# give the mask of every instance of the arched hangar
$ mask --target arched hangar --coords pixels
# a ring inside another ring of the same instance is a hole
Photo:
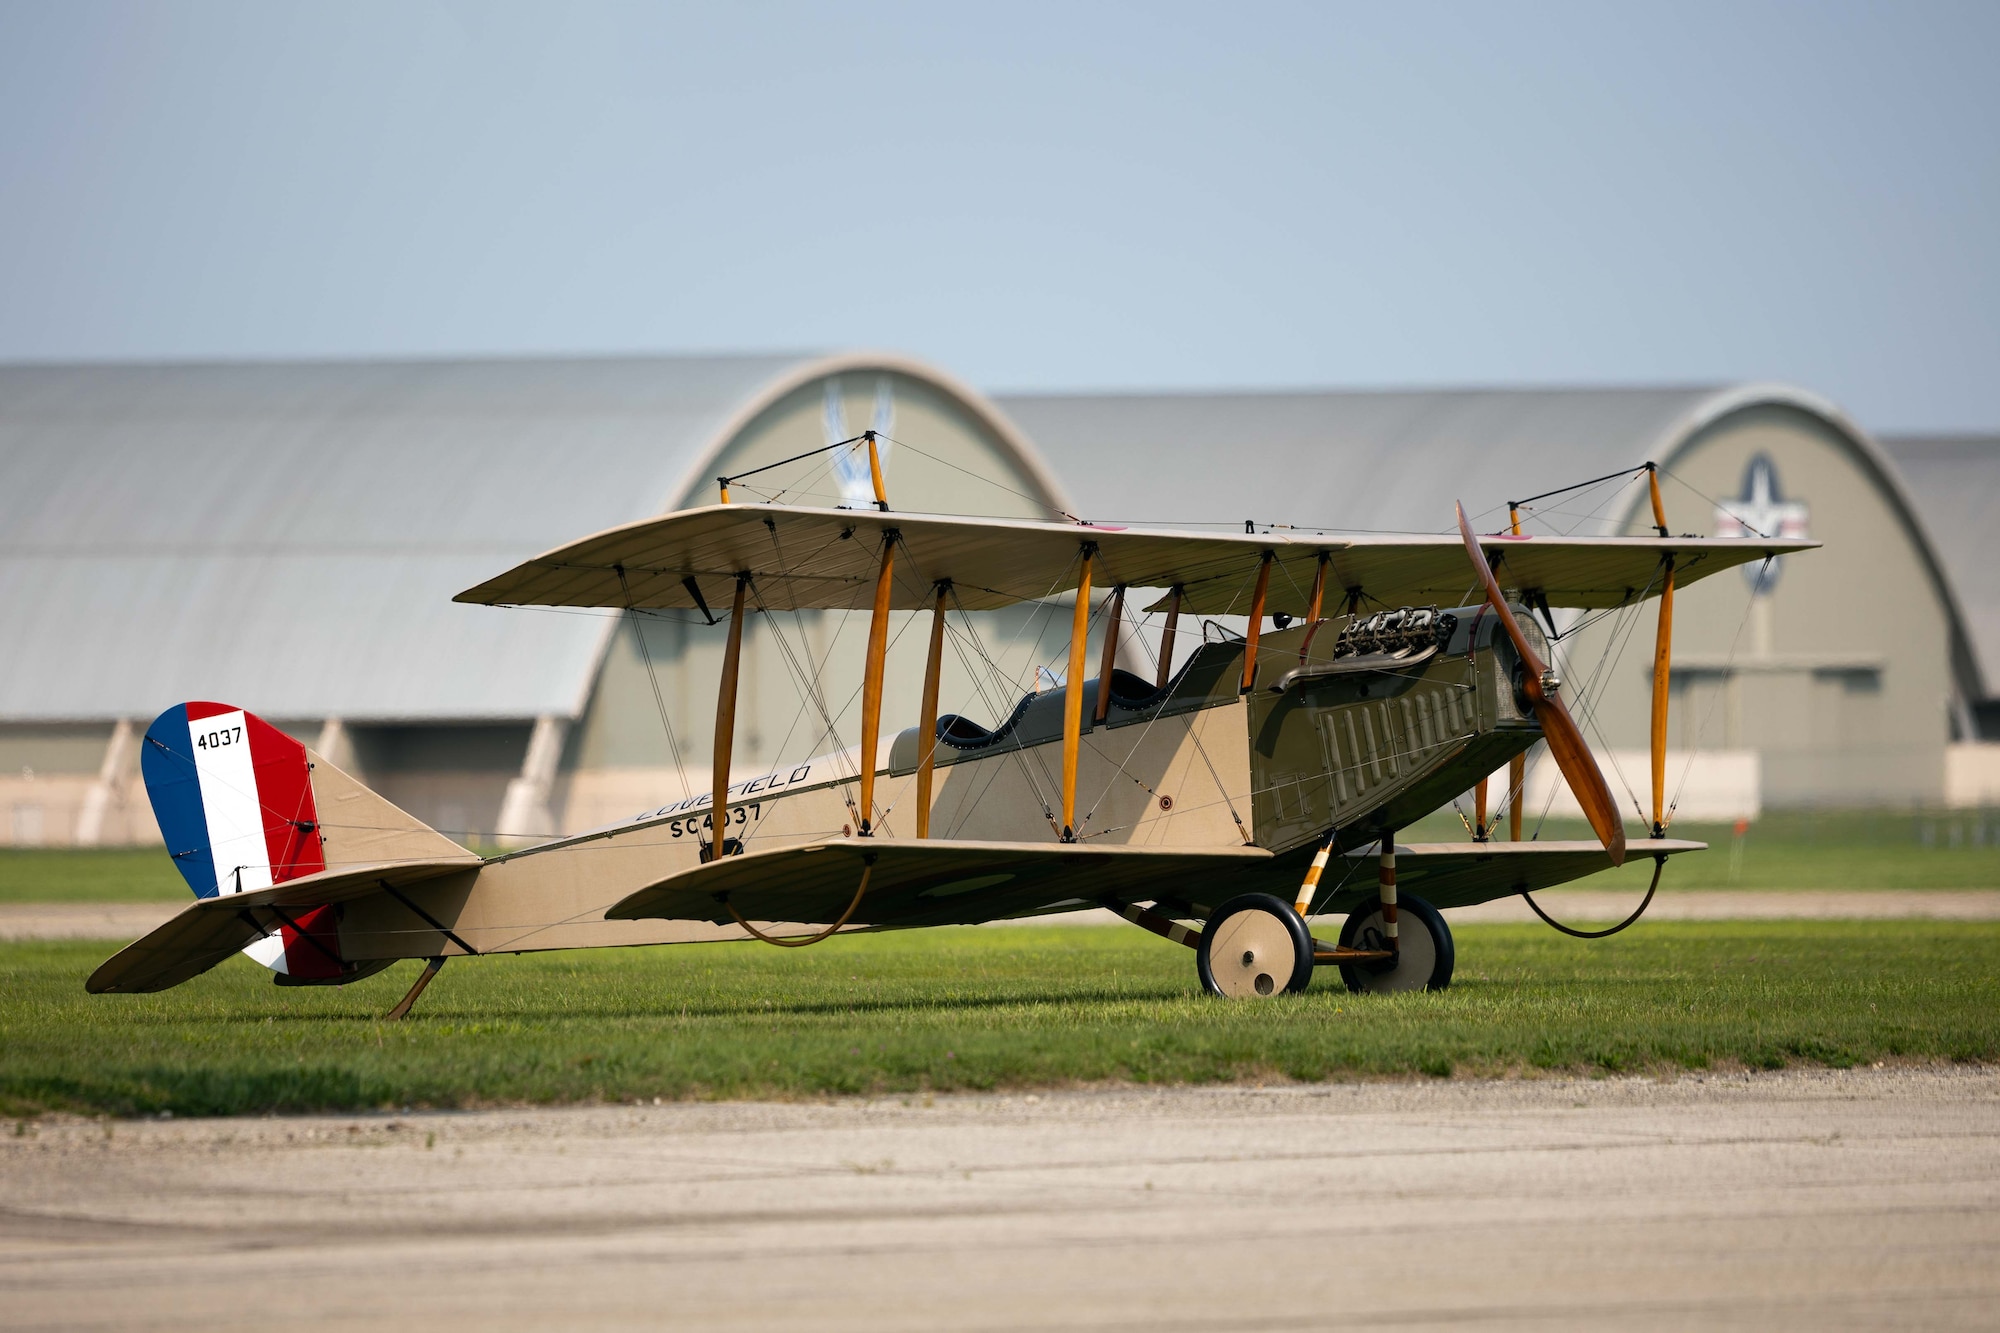
[[[0,658],[0,842],[59,844],[156,840],[137,772],[135,737],[160,708],[182,699],[222,698],[266,716],[347,766],[417,816],[470,842],[580,828],[627,815],[680,789],[674,755],[698,773],[707,767],[721,637],[668,613],[646,616],[643,645],[632,618],[605,613],[455,606],[451,596],[525,557],[597,529],[716,499],[718,476],[744,473],[873,427],[883,432],[891,492],[900,508],[1048,517],[1069,507],[1060,485],[1029,443],[986,398],[938,369],[903,356],[859,353],[838,356],[22,367],[0,368],[0,611],[12,645]],[[818,719],[800,714],[790,666],[760,616],[747,635],[738,762],[753,765],[813,742]],[[866,500],[868,481],[819,458],[739,480],[736,493],[826,504]],[[820,683],[829,698],[851,693],[841,665],[854,652]],[[837,626],[788,625],[821,647]],[[852,743],[851,709],[827,744]]]
[[[1947,747],[1975,737],[1987,690],[1974,634],[1939,546],[1890,455],[1833,404],[1795,386],[1755,385],[1651,389],[1041,395],[1001,397],[1003,407],[1042,448],[1091,519],[1280,524],[1315,530],[1452,531],[1454,501],[1463,499],[1481,531],[1505,527],[1508,501],[1602,479],[1525,505],[1526,531],[1609,534],[1650,531],[1652,514],[1639,464],[1658,462],[1670,529],[1707,535],[1754,530],[1823,540],[1825,548],[1758,573],[1707,580],[1681,595],[1674,639],[1669,780],[1689,817],[1718,817],[1767,805],[1939,805],[1946,797]],[[1646,749],[1654,624],[1651,609],[1584,627],[1565,646],[1565,671],[1596,699],[1587,727],[1616,792],[1649,806]]]
[[[2000,633],[1987,567],[2000,452],[1988,441],[1898,442],[1889,454],[1823,398],[1785,385],[1636,389],[982,396],[937,369],[896,355],[0,368],[0,609],[16,650],[0,658],[0,842],[62,844],[156,839],[136,775],[135,730],[171,701],[218,696],[279,721],[425,819],[470,841],[587,828],[677,796],[683,770],[706,770],[722,636],[692,617],[456,606],[451,596],[527,555],[600,528],[716,498],[716,477],[735,475],[738,496],[866,504],[867,480],[813,461],[742,475],[870,427],[882,427],[897,508],[1186,525],[1283,524],[1319,530],[1447,531],[1459,497],[1494,531],[1521,499],[1529,531],[1639,532],[1652,522],[1636,466],[1658,461],[1673,531],[1779,530],[1827,544],[1757,578],[1712,578],[1682,595],[1670,737],[1682,817],[1722,816],[1768,805],[1911,805],[2000,800],[2000,746],[1980,741],[1999,709],[1983,673]],[[852,742],[859,657],[843,619],[806,617],[783,626],[798,652],[761,615],[748,622],[736,762],[749,767]],[[1647,612],[1582,627],[1565,646],[1565,669],[1599,701],[1590,722],[1614,786],[1643,808],[1653,620]],[[800,657],[822,661],[825,716],[800,705]],[[914,694],[914,657],[891,654],[891,700]],[[1034,644],[1015,640],[1009,687],[1033,676]],[[966,696],[965,666],[948,657],[949,694]],[[1003,647],[1020,626],[996,615],[987,627]]]

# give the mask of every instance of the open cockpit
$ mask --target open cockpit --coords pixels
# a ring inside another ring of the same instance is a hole
[[[1111,671],[1108,705],[1102,722],[1087,721],[1096,716],[1101,677],[1088,678],[1082,685],[1085,728],[1128,726],[1231,702],[1238,697],[1236,677],[1244,648],[1242,640],[1233,638],[1201,645],[1162,687],[1122,668]],[[937,719],[936,764],[941,767],[965,760],[1061,741],[1068,685],[1024,695],[1004,720],[990,729],[961,714],[943,714]],[[911,726],[898,734],[891,747],[889,772],[897,777],[913,773],[918,765],[920,728]]]

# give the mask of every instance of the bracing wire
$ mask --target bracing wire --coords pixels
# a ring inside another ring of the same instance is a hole
[[[1667,818],[1669,822],[1691,776],[1693,762],[1697,756],[1702,736],[1706,735],[1716,704],[1724,691],[1716,691],[1711,696],[1695,729],[1695,744],[1688,747],[1688,753],[1667,809]],[[1725,682],[1732,678],[1734,665],[1742,636],[1755,603],[1754,595],[1745,602],[1745,610],[1733,635],[1721,675]]]
[[[1245,824],[1230,798],[1227,789],[1194,724],[1194,714],[1179,714],[1185,732],[1214,783],[1223,803],[1247,846],[1253,841]],[[1142,637],[1141,642],[1152,665],[1157,669],[1158,659],[1149,640]]]
[[[623,565],[615,565],[614,569],[618,578],[642,657],[647,675],[685,799],[691,799],[692,794],[680,748],[665,705],[642,622],[632,600]]]
[[[887,440],[900,449],[904,449],[979,481],[993,486],[1061,517],[1077,523],[1083,522],[1078,517],[1045,500],[1018,490],[994,479],[972,471],[931,454],[907,442],[884,435],[878,437]]]

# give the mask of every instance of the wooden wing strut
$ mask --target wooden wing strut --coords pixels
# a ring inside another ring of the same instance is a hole
[[[1125,595],[1125,585],[1121,583],[1114,588],[1106,623],[1100,659],[1099,681],[1094,710],[1094,723],[1101,724],[1107,719],[1111,697],[1111,683],[1116,664],[1118,637],[1120,632]]]
[[[727,801],[738,688],[745,598],[749,580],[747,575],[738,576],[735,588],[717,704],[712,770],[712,802],[711,859],[719,860],[725,855],[727,826]]]
[[[1164,689],[1171,678],[1174,649],[1184,590],[1181,584],[1175,584],[1171,590],[1171,598],[1162,634],[1155,688]]]
[[[1062,749],[1062,782],[1061,841],[1067,843],[1076,841],[1075,811],[1082,716],[1082,687],[1086,656],[1092,565],[1098,549],[1096,543],[1085,543],[1081,548],[1079,581],[1076,589],[1065,698]]]
[[[1306,630],[1300,646],[1299,657],[1302,666],[1307,662],[1311,646],[1322,619],[1325,587],[1331,559],[1330,553],[1322,551],[1317,559],[1313,585],[1306,614]]]
[[[916,778],[916,838],[929,838],[937,742],[938,705],[946,606],[951,584],[941,580],[937,585],[920,712],[918,739],[919,761]]]
[[[1258,648],[1270,580],[1270,573],[1275,553],[1266,550],[1262,555],[1250,609],[1245,654],[1245,665],[1240,693],[1247,694],[1254,690]]]
[[[898,533],[891,528],[883,534],[879,571],[867,645],[862,698],[862,728],[860,754],[860,804],[858,835],[872,836],[872,825],[889,618],[893,585],[894,556]]]
[[[1525,769],[1525,754],[1513,756],[1508,765],[1508,785],[1510,840],[1519,841],[1521,832],[1521,795]],[[1492,834],[1488,820],[1490,775],[1480,778],[1476,789],[1474,831],[1475,841],[1486,842]],[[1519,506],[1509,503],[1509,519],[1512,536],[1521,536]]]
[[[1663,839],[1666,827],[1665,817],[1666,745],[1670,698],[1670,668],[1675,572],[1673,556],[1668,554],[1663,557],[1662,587],[1659,602],[1654,663],[1650,739],[1652,794],[1652,837]],[[1668,533],[1655,464],[1648,463],[1647,468],[1651,503],[1657,531],[1663,539]]]

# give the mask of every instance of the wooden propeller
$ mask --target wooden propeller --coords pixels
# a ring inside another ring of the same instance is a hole
[[[1522,662],[1524,675],[1523,688],[1530,701],[1551,753],[1614,865],[1622,865],[1625,855],[1625,835],[1615,801],[1574,719],[1557,693],[1560,681],[1537,656],[1506,600],[1460,503],[1457,508],[1458,525],[1469,556],[1484,585],[1487,598]]]

